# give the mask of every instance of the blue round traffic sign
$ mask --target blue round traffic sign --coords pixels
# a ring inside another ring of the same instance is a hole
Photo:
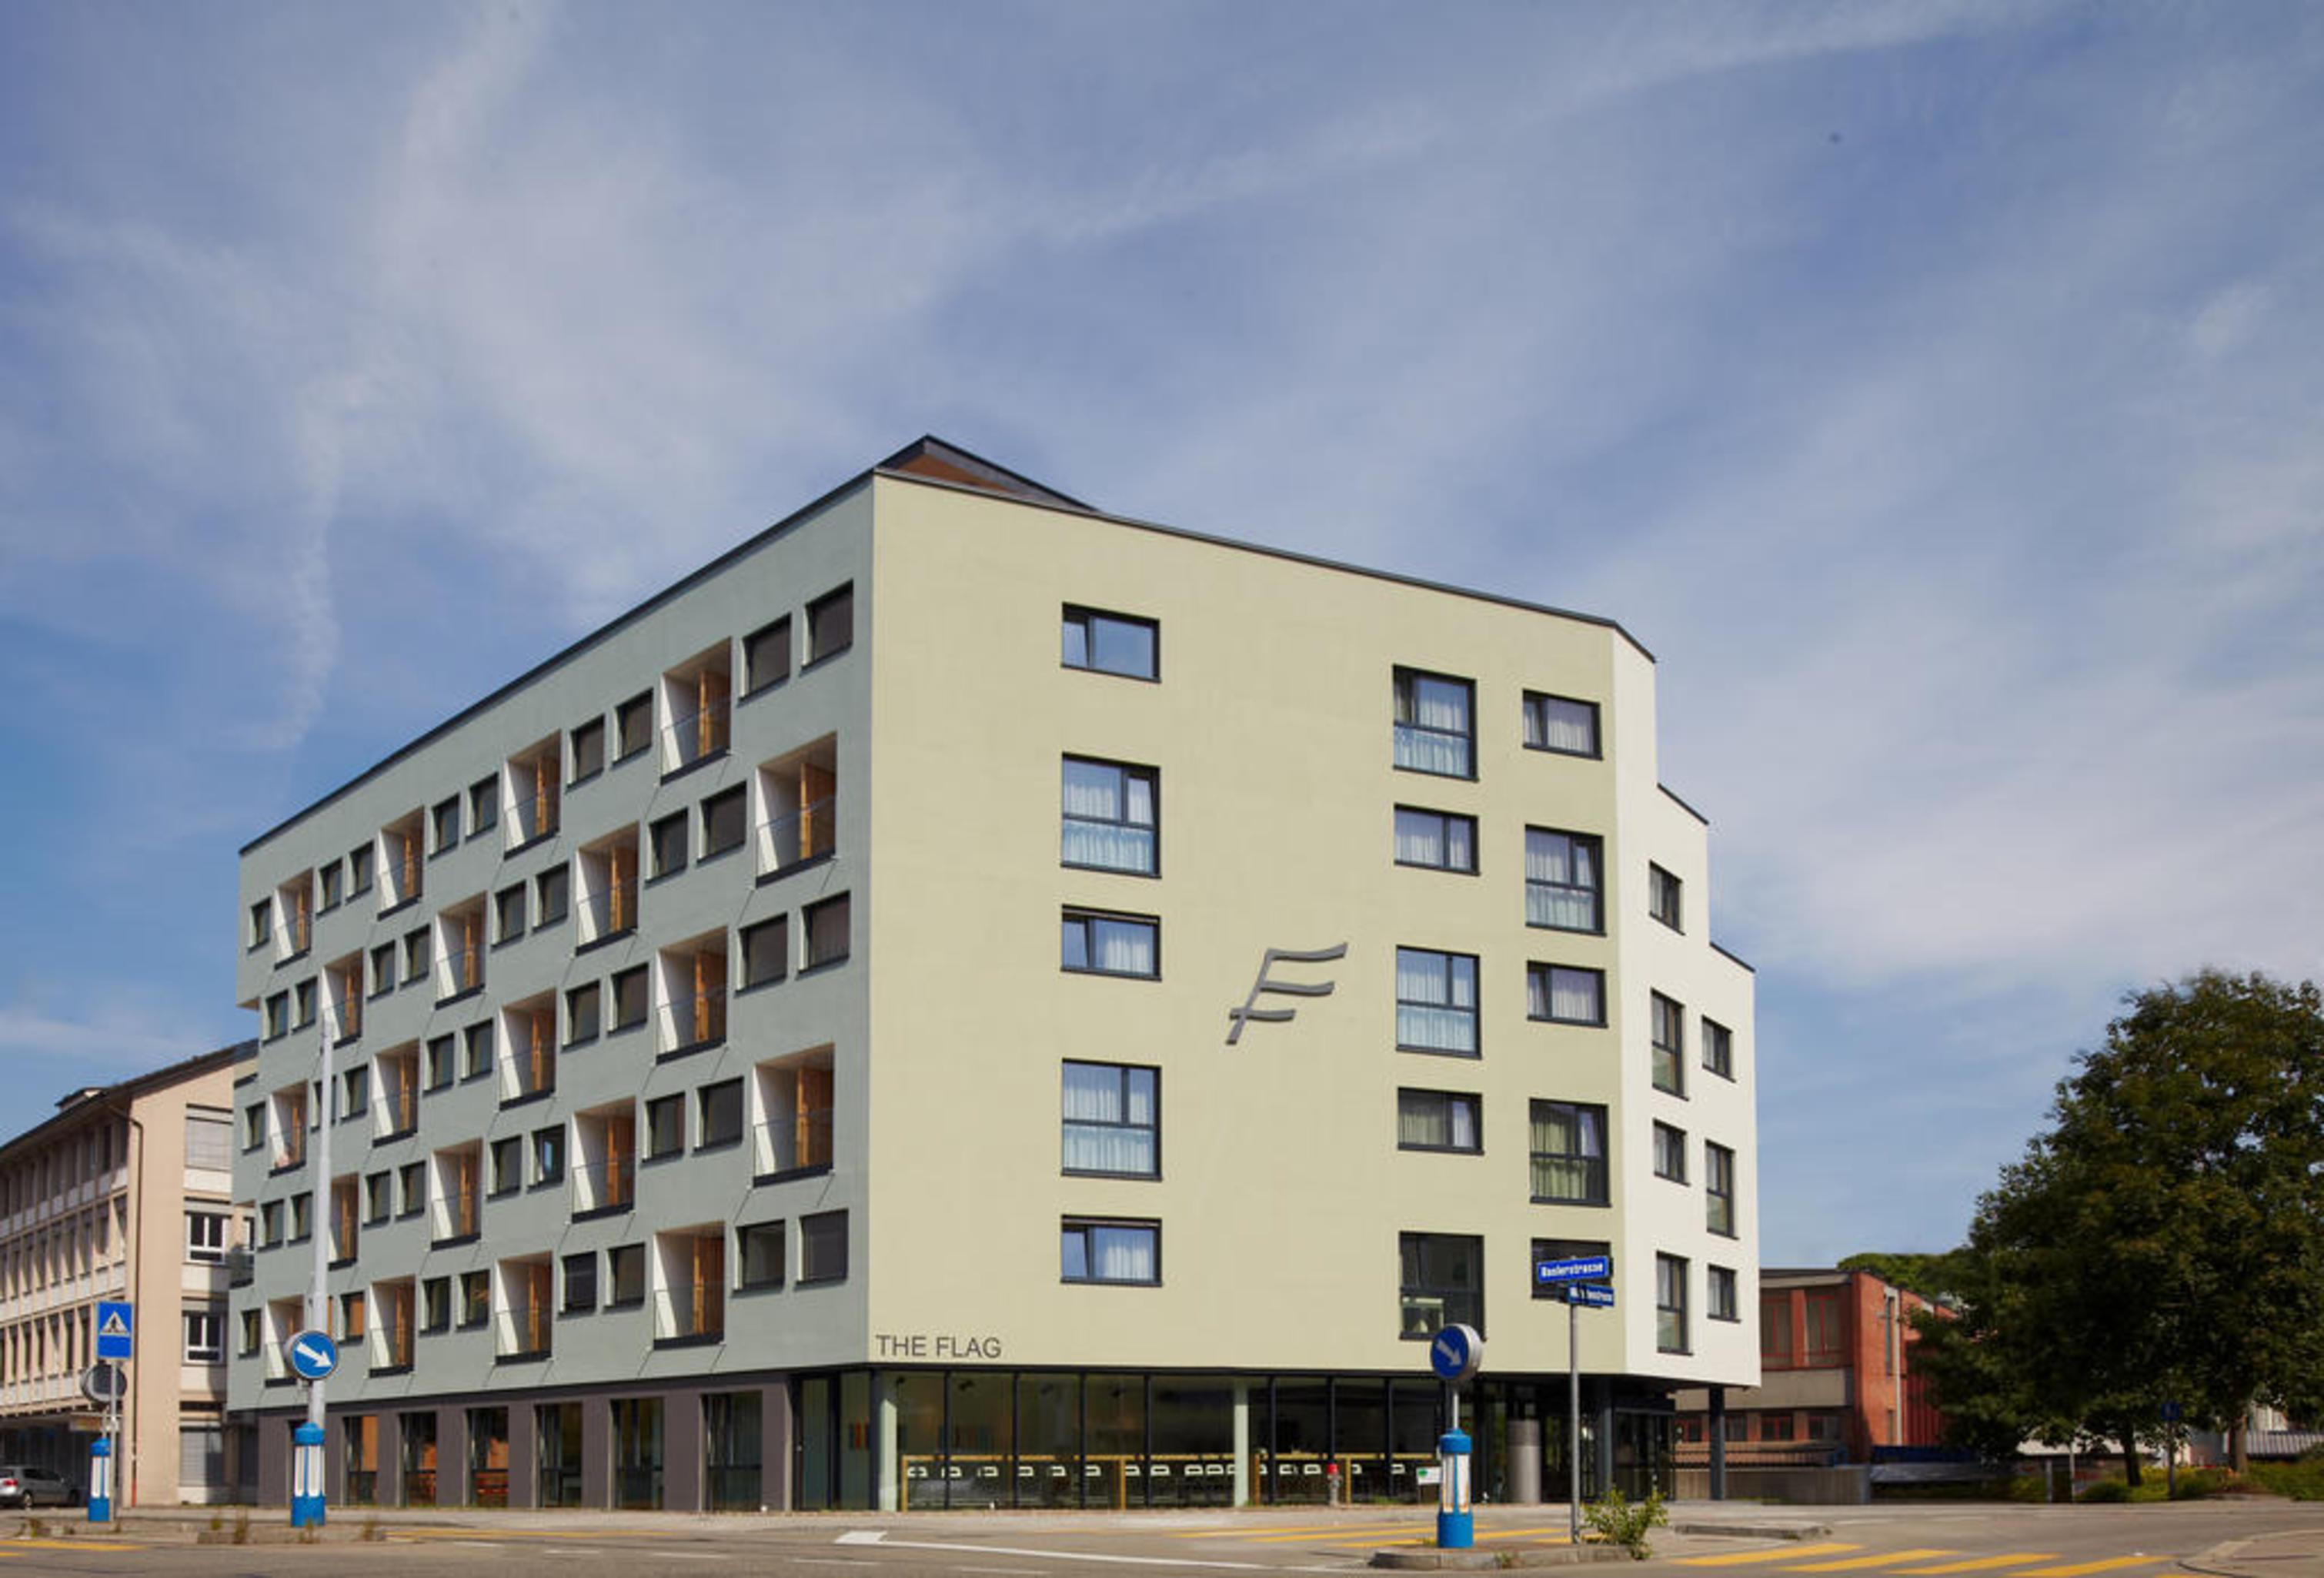
[[[1432,1370],[1444,1380],[1456,1383],[1466,1380],[1475,1372],[1481,1361],[1482,1337],[1473,1327],[1460,1323],[1443,1326],[1431,1341],[1429,1352]]]
[[[313,1381],[327,1378],[338,1366],[339,1353],[336,1342],[326,1333],[309,1329],[295,1334],[288,1343],[288,1357],[291,1369],[300,1379]]]

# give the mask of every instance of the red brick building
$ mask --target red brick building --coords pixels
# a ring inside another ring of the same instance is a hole
[[[1727,1390],[1725,1428],[1729,1462],[1739,1467],[1757,1463],[1868,1463],[1875,1447],[1936,1445],[1942,1423],[1913,1362],[1912,1315],[1931,1302],[1865,1270],[1766,1269],[1760,1278],[1761,1386]],[[1683,1463],[1705,1462],[1711,1429],[1709,1396],[1701,1389],[1678,1392],[1678,1459]]]

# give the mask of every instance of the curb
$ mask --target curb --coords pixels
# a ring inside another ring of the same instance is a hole
[[[1518,1567],[1543,1567],[1631,1559],[1628,1551],[1618,1546],[1587,1544],[1574,1546],[1395,1550],[1375,1551],[1368,1564],[1375,1568],[1405,1570],[1480,1570]]]

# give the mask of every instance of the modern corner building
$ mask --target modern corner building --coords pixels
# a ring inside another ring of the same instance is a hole
[[[346,1359],[328,1385],[330,1493],[349,1501],[748,1508],[1139,1505],[1417,1497],[1443,1417],[1425,1339],[1448,1321],[1484,1333],[1484,1369],[1464,1401],[1483,1491],[1523,1490],[1537,1431],[1551,1486],[1563,1485],[1568,1310],[1533,1287],[1536,1259],[1610,1252],[1618,1304],[1578,1315],[1587,1483],[1668,1484],[1675,1389],[1758,1380],[1753,1002],[1749,972],[1711,943],[1704,822],[1657,781],[1653,660],[1611,623],[1111,517],[933,439],[919,440],[409,744],[243,850],[239,988],[264,1038],[242,1101],[238,1185],[259,1223],[254,1279],[234,1311],[233,1406],[260,1415],[261,1496],[279,1501],[304,1391],[284,1367],[311,1278],[310,1232],[329,1234],[327,1305]],[[312,1130],[329,1106],[333,1176],[316,1176]]]
[[[0,1146],[0,1462],[47,1467],[82,1486],[105,1410],[82,1392],[81,1375],[96,1360],[98,1303],[126,1301],[135,1311],[127,1391],[121,1400],[118,1496],[125,1505],[226,1501],[236,1489],[224,1412],[229,1265],[236,1241],[231,1127],[234,1074],[255,1049],[244,1042],[114,1084],[73,1091],[51,1118]]]

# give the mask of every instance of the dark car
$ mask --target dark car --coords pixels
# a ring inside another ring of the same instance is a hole
[[[78,1499],[74,1487],[51,1470],[30,1466],[0,1466],[0,1507],[72,1506]]]

